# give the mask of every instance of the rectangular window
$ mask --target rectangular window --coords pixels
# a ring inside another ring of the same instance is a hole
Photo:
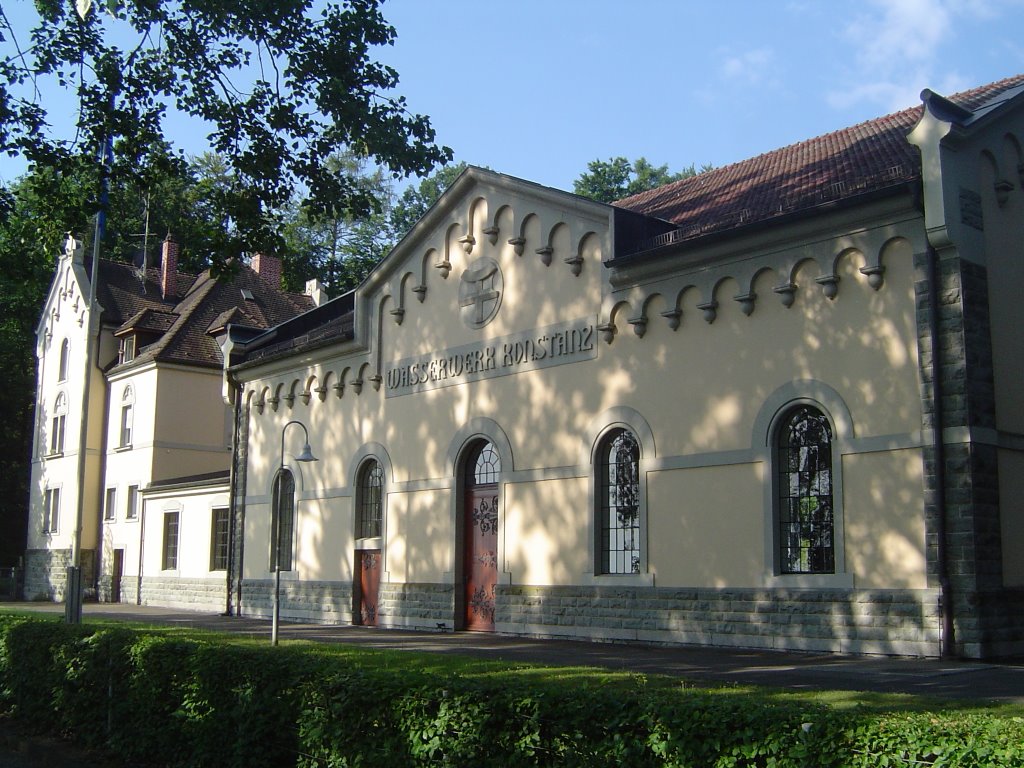
[[[211,548],[210,565],[210,571],[226,570],[228,565],[229,516],[229,508],[213,508],[212,515]]]
[[[170,511],[164,513],[164,520],[163,561],[162,566],[163,570],[175,570],[178,566],[178,546],[179,524],[179,511]]]
[[[104,516],[104,520],[109,521],[114,521],[116,518],[116,488],[107,488],[105,493]]]
[[[52,420],[52,426],[50,438],[50,454],[58,454],[63,452],[64,448],[66,424],[66,415],[55,415]]]
[[[128,487],[128,494],[126,512],[126,518],[130,520],[136,518],[138,514],[138,485],[132,485]]]
[[[120,342],[119,357],[119,363],[124,363],[129,362],[135,358],[135,348],[136,344],[134,334],[122,338]]]
[[[45,490],[44,498],[43,521],[43,533],[57,533],[59,528],[60,488],[49,488]]]
[[[132,405],[125,405],[122,407],[121,420],[121,426],[119,447],[130,447],[132,443],[133,409]]]

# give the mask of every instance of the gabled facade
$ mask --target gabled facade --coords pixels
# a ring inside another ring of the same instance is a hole
[[[988,656],[1024,650],[1024,346],[1019,292],[1024,285],[1024,76],[948,98],[925,91],[922,106],[697,176],[608,206],[480,169],[465,172],[359,288],[245,343],[230,374],[238,398],[230,607],[244,614],[269,615],[276,564],[282,569],[282,617],[385,626],[830,651]],[[317,463],[297,460],[306,435]]]
[[[71,239],[60,260],[38,331],[38,399],[25,586],[27,598],[64,599],[65,567],[73,562],[77,545],[87,594],[103,599],[144,601],[146,495],[149,488],[180,487],[176,479],[201,476],[198,484],[214,495],[225,490],[211,489],[207,481],[212,471],[225,484],[232,458],[232,409],[223,399],[224,369],[222,346],[229,322],[250,333],[273,326],[315,306],[311,298],[280,292],[280,263],[263,257],[261,274],[243,265],[231,281],[216,281],[208,272],[196,277],[177,271],[177,244],[166,240],[159,269],[139,270],[129,265],[100,261],[95,312],[89,310],[91,264],[85,264],[80,245]],[[225,595],[224,568],[207,563],[201,574],[189,573],[203,583],[195,591],[195,603],[223,610]],[[182,579],[181,567],[152,570],[153,590],[162,591],[161,578]],[[91,363],[86,356],[91,332],[96,350]],[[220,509],[220,499],[211,497],[209,515]]]

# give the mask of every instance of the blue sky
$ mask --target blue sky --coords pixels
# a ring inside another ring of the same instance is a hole
[[[589,161],[621,155],[679,168],[694,163],[720,166],[918,103],[923,87],[947,94],[1024,72],[1024,0],[717,0],[505,0],[387,0],[383,11],[399,33],[395,46],[378,50],[378,59],[396,67],[402,77],[399,89],[414,111],[430,115],[439,137],[462,160],[567,190]],[[172,139],[189,152],[202,152],[201,129],[174,122]],[[0,160],[0,178],[10,181],[21,169],[6,158]],[[15,0],[13,11],[27,0]]]

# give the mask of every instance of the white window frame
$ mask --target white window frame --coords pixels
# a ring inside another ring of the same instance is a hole
[[[43,513],[42,530],[44,534],[55,534],[59,532],[60,516],[60,502],[61,490],[60,486],[52,486],[45,489],[44,494]]]

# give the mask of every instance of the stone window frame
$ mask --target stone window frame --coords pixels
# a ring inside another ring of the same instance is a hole
[[[588,518],[590,550],[590,563],[582,578],[584,585],[607,586],[654,586],[654,576],[649,563],[647,476],[656,463],[657,453],[653,430],[642,414],[629,406],[618,406],[607,410],[592,420],[588,428],[584,442],[581,464],[589,467]],[[602,532],[598,518],[601,504],[600,479],[600,466],[603,447],[611,435],[621,429],[629,430],[639,446],[638,483],[639,573],[601,573]]]
[[[842,397],[834,388],[818,380],[806,379],[786,383],[768,396],[755,418],[752,443],[758,452],[765,468],[765,480],[763,484],[764,534],[764,585],[768,587],[793,588],[836,588],[849,589],[853,587],[853,574],[847,571],[845,552],[845,518],[844,514],[842,456],[850,452],[849,445],[854,436],[851,412]],[[828,421],[832,432],[832,476],[834,573],[783,573],[781,566],[781,542],[779,538],[779,503],[777,437],[779,428],[794,408],[805,404],[819,410]]]

